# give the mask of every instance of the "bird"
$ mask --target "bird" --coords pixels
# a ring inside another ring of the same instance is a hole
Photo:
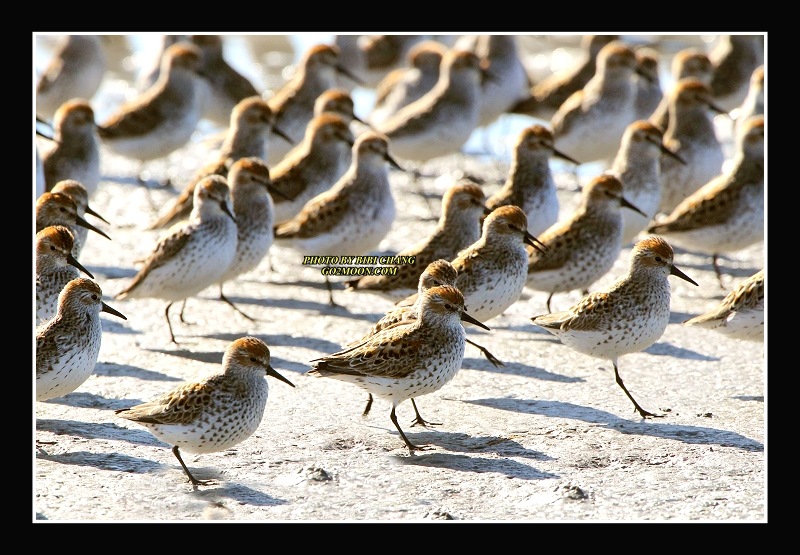
[[[481,321],[486,322],[500,315],[518,300],[526,285],[528,262],[528,253],[524,245],[529,245],[533,250],[546,252],[550,249],[527,231],[527,218],[521,208],[513,205],[497,207],[484,219],[481,237],[474,243],[459,253],[451,262],[458,273],[455,285],[463,295],[472,315]]]
[[[742,103],[747,93],[752,72],[759,66],[764,64],[764,52],[763,35],[751,34],[749,35],[720,35],[708,55],[713,67],[710,87],[715,103],[728,113]]]
[[[663,155],[661,164],[662,192],[658,212],[668,214],[683,200],[711,179],[720,173],[725,157],[723,146],[716,133],[715,125],[710,112],[727,113],[713,102],[710,88],[696,79],[689,78],[676,82],[670,92],[669,115],[669,123],[664,132],[664,143],[667,148],[679,156],[685,163],[679,162],[670,156]]]
[[[294,387],[293,383],[271,367],[271,353],[265,342],[254,336],[243,336],[230,343],[223,356],[221,369],[195,380],[184,382],[154,399],[126,408],[114,410],[117,416],[143,426],[156,438],[172,446],[172,452],[179,462],[189,481],[194,487],[209,485],[213,481],[196,479],[181,457],[181,450],[192,453],[203,454],[218,452],[234,447],[253,435],[262,422],[269,394],[268,375]]]
[[[84,218],[85,214],[89,214],[108,224],[110,223],[94,210],[89,204],[89,195],[88,191],[81,182],[74,179],[66,179],[56,183],[51,190],[52,193],[63,193],[70,197],[75,203],[78,216]],[[72,233],[74,239],[74,243],[72,249],[72,253],[75,258],[79,258],[88,237],[89,228],[84,227],[77,222],[66,224]]]
[[[363,81],[362,85],[374,89],[384,77],[392,71],[401,67],[405,64],[412,48],[422,41],[432,39],[432,35],[412,34],[400,35],[378,34],[364,35],[357,40],[357,45],[361,52],[361,59],[362,63],[359,73]]]
[[[352,149],[355,142],[355,136],[347,121],[339,115],[332,113],[321,113],[308,122],[303,139],[277,164],[271,170],[273,185],[282,194],[273,198],[276,225],[288,222],[298,214],[309,200],[326,191],[343,175],[352,162]]]
[[[276,125],[295,141],[304,133],[307,125],[314,115],[314,106],[318,96],[329,89],[338,87],[337,75],[344,75],[356,83],[361,84],[362,80],[341,64],[337,46],[326,44],[315,44],[306,50],[297,66],[294,76],[283,84],[268,101],[271,109],[276,115]],[[271,139],[269,150],[268,165],[274,166],[284,157],[291,148],[288,144]]]
[[[208,89],[205,94],[205,102],[203,112],[203,117],[220,126],[228,126],[231,119],[231,113],[235,106],[244,99],[261,95],[250,79],[230,64],[225,57],[225,38],[220,35],[189,35],[188,40],[200,49],[202,58],[201,71]]]
[[[52,147],[42,153],[43,174],[45,179],[45,190],[51,191],[56,183],[68,179],[76,180],[82,184],[91,198],[97,191],[101,177],[100,164],[101,160],[100,147],[94,116],[94,111],[88,101],[74,97],[62,104],[56,111],[53,122],[54,133]]]
[[[36,114],[46,120],[50,120],[61,105],[74,98],[81,98],[90,101],[100,88],[106,73],[106,58],[98,35],[82,35],[74,34],[61,37],[45,67],[37,79],[35,93],[35,106]]]
[[[225,282],[231,281],[255,269],[267,254],[273,242],[273,201],[270,193],[272,183],[267,165],[258,157],[239,158],[231,167],[227,179],[229,184],[237,230],[237,244],[234,259],[219,282],[219,297],[250,321],[255,320],[240,309],[223,294],[223,286]]]
[[[640,70],[633,49],[621,41],[614,41],[603,47],[598,54],[596,73],[580,91],[576,91],[561,104],[550,120],[550,124],[557,148],[584,163],[613,158],[618,148],[626,126],[636,120],[636,83],[634,77]]]
[[[694,326],[712,330],[731,339],[764,342],[765,276],[765,270],[762,269],[740,283],[733,289],[719,302],[709,310],[683,322],[683,326]]]
[[[97,129],[101,144],[114,153],[140,162],[140,170],[146,162],[162,158],[183,147],[188,143],[201,118],[205,99],[201,72],[202,62],[200,50],[191,43],[179,42],[171,46],[165,51],[158,80],[144,92],[114,108],[110,115],[99,124]]]
[[[444,259],[439,259],[429,263],[420,276],[418,286],[418,294],[413,304],[393,307],[360,338],[345,344],[343,348],[354,347],[386,328],[411,323],[419,317],[419,306],[425,291],[433,287],[446,285],[454,287],[457,276],[457,272],[450,262]],[[495,367],[504,366],[503,362],[498,359],[485,348],[466,338],[465,341],[477,347]],[[411,401],[416,414],[414,424],[420,424],[424,427],[429,424],[438,425],[424,420],[420,414],[413,397]],[[369,414],[373,401],[373,395],[369,393],[368,402],[362,414],[365,418]]]
[[[402,264],[396,266],[396,273],[381,275],[364,276],[345,282],[346,289],[353,291],[370,291],[399,301],[418,291],[419,281],[426,268],[437,259],[452,260],[464,249],[476,242],[481,237],[481,219],[484,214],[488,214],[485,195],[480,186],[467,179],[463,179],[446,190],[442,198],[440,218],[433,232],[397,253],[397,258],[414,257],[414,264]]]
[[[323,258],[342,254],[360,256],[377,247],[392,227],[396,213],[395,201],[388,176],[387,162],[398,169],[403,169],[389,153],[389,141],[384,135],[368,130],[357,138],[352,148],[352,164],[330,189],[309,200],[294,218],[277,226],[274,233],[275,243],[302,252],[305,258]],[[323,272],[331,306],[336,306],[327,272]]]
[[[713,71],[713,67],[707,53],[697,48],[690,47],[678,51],[673,57],[671,63],[671,82],[675,83],[685,78],[694,78],[710,86]],[[647,119],[664,131],[666,130],[669,122],[669,105],[670,99],[669,90],[665,90],[659,103],[655,110],[643,119]]]
[[[542,124],[533,124],[523,129],[517,136],[508,173],[503,186],[499,189],[487,200],[486,205],[490,211],[504,205],[515,205],[521,208],[526,214],[529,234],[536,236],[557,222],[560,207],[554,178],[550,166],[551,157],[556,156],[578,166],[579,162],[555,148],[553,132]]]
[[[643,351],[660,339],[669,323],[670,313],[670,285],[667,277],[674,275],[694,285],[699,285],[674,265],[674,251],[667,241],[659,237],[647,237],[637,242],[631,252],[628,271],[608,288],[591,293],[567,310],[531,317],[532,322],[556,337],[570,349],[592,357],[607,360],[613,364],[616,382],[633,404],[635,410],[643,418],[664,416],[644,410],[627,389],[618,371],[618,358],[624,355]]]
[[[350,93],[341,88],[333,88],[325,91],[319,95],[315,101],[314,105],[313,118],[328,112],[333,113],[341,117],[350,125],[354,121],[365,127],[371,127],[369,123],[355,114],[354,109],[354,101]]]
[[[636,109],[637,119],[646,119],[650,117],[659,105],[663,97],[663,91],[661,87],[659,72],[659,63],[660,55],[658,51],[652,48],[646,47],[642,47],[635,50],[638,69],[636,76]]]
[[[579,289],[586,293],[591,285],[611,270],[622,249],[622,208],[642,212],[625,198],[622,181],[608,172],[592,178],[584,187],[580,204],[573,213],[563,218],[538,236],[541,242],[548,247],[547,252],[529,250],[526,285],[531,289],[548,293],[546,308],[551,313],[550,303],[554,294]]]
[[[76,225],[95,232],[105,237],[110,240],[108,235],[88,222],[79,214],[79,210],[77,205],[73,198],[62,192],[45,192],[37,198],[35,209],[35,230],[37,233],[46,227],[52,225],[63,225],[70,228]]]
[[[626,199],[643,212],[644,216],[632,210],[621,211],[623,225],[622,244],[626,245],[634,242],[637,235],[647,227],[654,218],[660,204],[661,192],[661,162],[662,154],[674,157],[680,163],[685,163],[678,155],[664,145],[662,130],[647,120],[636,120],[627,127],[618,151],[608,172],[616,177],[622,182]]]
[[[735,133],[738,134],[743,127],[743,122],[747,121],[751,116],[764,115],[764,96],[765,92],[764,87],[765,69],[762,64],[754,70],[751,77],[747,95],[740,105],[736,110],[736,114],[734,122],[735,128]]]
[[[102,290],[96,282],[90,279],[78,277],[68,282],[59,293],[56,314],[36,327],[36,401],[44,401],[63,396],[76,390],[90,377],[96,365],[102,340],[102,325],[99,313],[105,312],[126,320],[126,316],[102,301]]]
[[[528,96],[532,84],[522,59],[515,34],[486,34],[473,37],[463,36],[456,41],[454,48],[462,48],[459,41],[474,39],[474,45],[472,49],[484,62],[491,79],[484,80],[481,87],[480,113],[477,127],[486,127],[511,110],[516,104]]]
[[[582,89],[596,73],[596,62],[598,54],[603,47],[611,42],[619,40],[619,35],[602,35],[584,34],[580,42],[580,51],[571,65],[544,78],[530,87],[529,96],[516,104],[509,112],[533,116],[549,121],[558,109],[573,93]]]
[[[387,136],[391,142],[393,152],[398,158],[419,163],[423,163],[434,158],[459,152],[478,125],[480,113],[481,85],[488,74],[478,55],[468,50],[449,49],[442,59],[439,79],[432,89],[420,98],[402,108],[390,118],[373,126],[377,131]]]
[[[418,317],[414,322],[384,329],[357,345],[311,361],[313,367],[305,375],[315,377],[327,377],[355,384],[369,393],[389,400],[392,405],[390,418],[410,452],[428,448],[412,444],[397,421],[396,407],[405,400],[436,392],[455,377],[463,362],[466,334],[460,321],[465,321],[486,329],[490,329],[466,312],[464,298],[459,289],[448,286],[438,286],[425,291],[419,305]]]
[[[193,207],[189,220],[175,225],[164,236],[160,238],[140,269],[127,285],[115,295],[115,299],[160,298],[168,301],[165,311],[171,342],[177,344],[169,317],[169,309],[175,301],[182,301],[219,282],[234,259],[237,247],[237,226],[231,203],[230,189],[225,178],[216,174],[202,179],[195,189]]]
[[[35,238],[36,292],[36,326],[55,316],[58,304],[58,296],[69,281],[80,276],[80,271],[94,280],[94,275],[82,266],[72,254],[73,240],[73,234],[66,226],[56,225],[46,227],[37,233]]]
[[[390,117],[400,109],[421,97],[433,88],[439,78],[441,62],[447,49],[445,45],[438,41],[427,39],[414,44],[408,52],[405,64],[387,73],[375,87],[375,97],[367,119],[372,125],[378,125]]]
[[[35,198],[37,198],[46,191],[46,182],[44,174],[44,168],[42,158],[40,154],[39,143],[38,140],[35,145]],[[35,133],[36,137],[41,137],[45,139],[51,144],[54,140],[54,131],[48,122],[46,122],[37,116],[35,120]],[[40,127],[40,124],[46,126],[47,130],[43,131]],[[51,146],[47,148],[53,148]]]
[[[213,159],[200,167],[178,196],[168,207],[147,229],[155,229],[168,227],[179,221],[188,218],[193,206],[194,191],[199,181],[210,175],[218,175],[226,177],[232,164],[242,157],[258,157],[265,161],[268,159],[269,137],[273,132],[288,141],[288,135],[275,125],[275,116],[266,101],[259,96],[252,96],[239,101],[230,113],[230,123],[219,151]]]
[[[186,35],[176,34],[164,34],[159,37],[159,44],[154,56],[150,59],[141,64],[134,82],[135,88],[138,92],[143,92],[153,85],[157,80],[160,74],[163,57],[167,49],[174,44],[180,42],[184,42],[188,39]]]
[[[713,266],[721,288],[725,289],[718,260],[721,254],[735,252],[764,240],[765,226],[765,171],[764,148],[765,118],[761,115],[749,118],[736,138],[736,152],[729,169],[720,173],[680,203],[668,216],[658,219],[648,227],[647,232],[664,236],[672,243],[688,250],[711,254]]]

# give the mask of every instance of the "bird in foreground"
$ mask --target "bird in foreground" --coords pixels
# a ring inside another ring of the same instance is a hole
[[[169,317],[169,309],[175,301],[182,301],[197,294],[204,289],[219,282],[233,261],[237,247],[237,226],[231,203],[230,189],[225,178],[216,174],[201,180],[195,189],[193,207],[189,220],[173,226],[165,236],[160,239],[133,279],[114,298],[119,299],[156,298],[167,300],[165,315],[172,343],[177,344]]]
[[[356,346],[313,360],[309,376],[328,377],[357,385],[369,393],[389,400],[392,404],[390,418],[410,452],[427,448],[411,443],[397,421],[396,408],[403,401],[437,391],[455,377],[463,362],[466,335],[461,320],[466,321],[485,329],[490,329],[466,312],[463,295],[458,289],[448,286],[440,286],[426,290],[420,302],[418,319],[411,323],[387,328],[378,332]]]
[[[684,321],[682,325],[699,327],[713,330],[731,339],[764,342],[765,272],[762,269],[745,280],[732,290],[718,303],[712,308],[704,313]]]
[[[172,45],[165,51],[158,80],[144,92],[117,107],[97,128],[101,143],[116,154],[139,161],[142,166],[149,161],[165,157],[188,143],[202,116],[204,93],[201,71],[201,54],[199,49],[191,43],[180,42]]]
[[[37,198],[35,209],[36,231],[37,233],[48,226],[55,225],[63,225],[71,229],[76,225],[95,232],[105,237],[110,240],[108,235],[85,220],[79,213],[79,209],[75,201],[71,196],[63,192],[45,192]]]
[[[396,211],[394,198],[388,176],[387,162],[397,168],[403,170],[388,152],[389,141],[385,136],[371,131],[367,131],[356,139],[352,149],[352,164],[330,189],[311,199],[293,219],[277,226],[274,237],[276,244],[287,246],[302,253],[304,257],[333,256],[344,254],[357,256],[366,254],[377,247],[390,230],[395,218]],[[335,306],[328,274],[324,273],[331,306]]]
[[[89,193],[86,187],[80,182],[74,179],[66,179],[56,183],[51,190],[52,193],[63,193],[70,197],[75,203],[78,216],[82,218],[87,214],[89,214],[108,224],[109,222],[94,210],[89,204]],[[68,225],[74,237],[73,254],[76,259],[79,257],[87,240],[89,229],[77,223]]]
[[[725,290],[718,261],[720,254],[735,252],[764,240],[765,212],[764,115],[751,117],[736,138],[736,152],[730,168],[721,173],[683,201],[667,217],[659,219],[648,227],[648,233],[662,235],[672,243],[691,251],[697,251],[712,255],[712,263],[721,288]]]
[[[725,159],[723,146],[716,133],[716,128],[711,112],[726,113],[714,103],[709,87],[694,78],[687,78],[675,83],[669,94],[668,125],[664,132],[664,143],[667,148],[679,156],[685,163],[679,162],[671,156],[663,155],[661,163],[662,193],[658,213],[670,214],[679,203],[720,173]]]
[[[594,178],[584,186],[580,204],[572,214],[561,220],[539,235],[540,240],[549,248],[546,253],[534,250],[530,251],[527,274],[527,286],[532,289],[549,293],[546,304],[549,313],[552,296],[558,292],[567,292],[579,289],[586,294],[591,285],[611,270],[622,249],[622,208],[642,212],[623,196],[623,184],[615,175],[605,173]]]
[[[287,222],[296,216],[311,199],[330,189],[345,172],[352,162],[352,149],[355,141],[355,137],[347,121],[339,115],[331,113],[324,113],[314,117],[307,125],[303,140],[285,155],[282,160],[272,168],[271,173],[274,186],[281,194],[273,198],[274,205],[275,223],[280,224]]]
[[[271,365],[270,350],[262,340],[250,335],[234,340],[227,348],[222,359],[222,369],[200,379],[184,383],[150,401],[115,411],[117,416],[144,426],[153,436],[172,446],[172,451],[193,486],[209,485],[213,481],[197,479],[190,471],[181,457],[181,450],[198,454],[214,453],[231,448],[252,436],[261,424],[269,394],[268,375],[294,387],[293,383],[276,371]]]
[[[45,180],[45,190],[51,191],[55,184],[66,179],[72,179],[81,183],[86,189],[89,197],[93,196],[99,185],[101,176],[100,165],[100,150],[92,106],[85,100],[76,98],[67,101],[58,108],[53,121],[54,139],[52,146],[41,155]]]
[[[442,197],[441,215],[437,225],[431,234],[397,253],[398,257],[414,257],[414,264],[397,265],[396,274],[365,276],[344,282],[349,290],[374,292],[399,301],[417,292],[420,278],[429,264],[438,259],[452,260],[464,249],[476,242],[481,237],[481,218],[488,213],[485,204],[485,196],[480,186],[468,180],[463,180],[449,188]]]
[[[486,205],[490,211],[505,205],[514,205],[520,207],[526,214],[529,234],[537,236],[557,221],[560,208],[555,181],[550,166],[550,160],[553,155],[577,165],[581,164],[555,148],[553,134],[546,126],[535,124],[523,129],[517,137],[508,174],[503,186],[487,200]]]
[[[645,350],[659,340],[669,323],[670,311],[670,285],[667,277],[674,275],[694,285],[699,285],[673,264],[674,253],[672,247],[661,237],[648,237],[637,242],[631,252],[628,272],[606,290],[593,292],[567,310],[559,312],[531,317],[532,322],[558,338],[563,344],[576,351],[592,357],[608,360],[613,364],[616,382],[630,400],[641,417],[661,417],[642,408],[627,389],[618,371],[618,360],[620,356]]]
[[[231,194],[233,211],[236,219],[237,235],[236,253],[232,262],[219,282],[219,297],[246,318],[253,321],[252,317],[246,314],[223,294],[224,282],[231,281],[255,269],[267,254],[273,242],[273,202],[270,193],[273,185],[268,167],[259,157],[240,158],[232,165],[228,174],[228,180]]]
[[[362,84],[361,80],[340,63],[338,47],[325,44],[317,44],[307,50],[298,64],[294,76],[281,87],[268,101],[271,109],[276,115],[276,125],[293,140],[292,145],[304,133],[308,123],[314,116],[315,101],[322,93],[337,86],[337,75],[342,74],[357,83]],[[268,165],[274,166],[287,154],[291,147],[286,143],[272,140],[269,149]]]
[[[664,145],[662,130],[647,120],[636,120],[627,127],[618,151],[608,172],[614,175],[623,183],[625,198],[640,210],[644,216],[632,210],[625,210],[621,212],[623,224],[622,244],[626,245],[633,242],[639,233],[653,221],[659,206],[661,197],[661,162],[662,154],[676,158],[677,162],[683,162],[679,156]]]
[[[66,35],[61,39],[47,65],[37,80],[35,104],[36,114],[46,120],[50,120],[61,105],[73,98],[80,98],[91,100],[100,87],[106,73],[106,60],[99,37],[95,35]]]
[[[633,49],[618,40],[603,47],[598,55],[596,73],[582,89],[572,94],[557,110],[550,121],[557,148],[584,163],[611,159],[617,151],[626,126],[637,119],[636,108],[636,81],[634,77],[640,70]]]
[[[36,401],[44,401],[68,394],[80,387],[91,375],[96,364],[101,344],[102,332],[100,313],[105,312],[126,320],[126,316],[102,301],[102,291],[98,284],[90,279],[78,277],[67,283],[59,294],[57,310],[53,317],[37,326],[36,331]]]
[[[93,279],[93,275],[80,264],[72,254],[73,242],[73,234],[66,226],[57,225],[46,227],[37,233],[35,238],[36,266],[36,326],[56,315],[59,295],[68,282],[80,276],[80,271]]]
[[[204,77],[203,81],[207,87],[203,112],[203,117],[221,126],[227,126],[230,120],[231,112],[236,105],[247,97],[260,96],[259,92],[249,79],[237,70],[225,59],[224,52],[225,45],[223,36],[218,35],[189,35],[189,41],[200,49],[202,58],[201,71]]]
[[[582,37],[580,46],[581,51],[574,63],[565,69],[554,73],[534,84],[529,90],[530,96],[517,103],[509,112],[529,115],[543,119],[550,120],[557,110],[573,93],[582,89],[596,73],[596,63],[599,52],[606,45],[619,39],[619,35],[595,35],[587,34]]]
[[[480,114],[481,84],[489,75],[479,56],[471,51],[451,49],[445,53],[441,63],[439,79],[434,87],[420,98],[404,107],[389,118],[374,127],[386,136],[391,140],[392,150],[399,158],[421,163],[442,156],[459,152],[478,126]]]
[[[421,97],[434,87],[439,78],[441,61],[447,49],[446,45],[434,40],[423,40],[415,44],[408,52],[406,64],[387,73],[375,87],[375,99],[367,119],[372,125],[378,125],[390,117],[402,108]]]
[[[289,141],[288,136],[275,126],[275,117],[267,102],[259,96],[251,96],[240,101],[229,113],[230,123],[219,151],[213,160],[200,167],[178,196],[163,213],[148,229],[155,229],[168,227],[179,221],[188,218],[193,206],[194,191],[199,181],[210,175],[218,175],[226,177],[232,164],[241,158],[248,157],[257,157],[267,161],[270,134],[274,133]]]

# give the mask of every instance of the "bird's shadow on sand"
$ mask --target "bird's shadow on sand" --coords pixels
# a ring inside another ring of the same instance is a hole
[[[542,368],[531,366],[517,362],[513,362],[503,359],[504,365],[497,367],[485,358],[469,358],[463,359],[462,368],[476,370],[487,371],[498,374],[505,375],[509,375],[524,376],[546,381],[566,383],[574,383],[585,382],[584,378],[578,377],[566,376],[561,374],[550,372]],[[493,353],[496,357],[498,353]]]
[[[560,418],[570,418],[582,420],[590,424],[599,425],[622,433],[657,437],[679,441],[690,444],[713,445],[738,448],[745,451],[763,451],[764,444],[730,431],[708,427],[668,424],[668,414],[665,418],[645,419],[637,422],[603,411],[584,406],[556,401],[545,401],[505,398],[486,398],[463,402],[498,409],[533,415]]]

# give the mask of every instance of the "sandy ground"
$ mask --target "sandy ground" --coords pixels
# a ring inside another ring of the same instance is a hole
[[[143,228],[177,192],[137,185],[134,165],[110,154],[104,156],[104,180],[90,205],[113,225],[98,224],[113,240],[91,234],[81,259],[103,289],[106,303],[128,316],[127,322],[103,313],[103,342],[95,372],[77,391],[58,399],[35,404],[32,437],[46,444],[32,455],[33,521],[107,522],[224,521],[517,521],[638,522],[645,521],[766,522],[765,412],[766,358],[764,344],[733,341],[710,331],[682,327],[680,322],[711,307],[723,297],[707,256],[678,250],[676,264],[699,284],[699,288],[673,277],[672,320],[661,340],[644,352],[622,357],[619,369],[628,388],[643,407],[665,414],[665,418],[641,420],[614,380],[612,365],[571,351],[528,320],[545,310],[546,294],[527,290],[505,314],[487,323],[492,331],[469,329],[470,336],[506,363],[497,369],[470,345],[458,376],[441,390],[416,400],[425,419],[443,424],[434,428],[410,427],[413,411],[409,402],[398,407],[398,419],[412,442],[430,445],[430,450],[409,454],[389,418],[390,404],[377,398],[368,417],[360,416],[368,395],[353,385],[305,376],[311,359],[330,353],[362,333],[393,304],[372,294],[348,293],[337,283],[334,297],[341,307],[331,307],[320,270],[301,266],[298,253],[275,247],[257,270],[226,286],[226,295],[257,320],[251,323],[221,301],[213,287],[188,301],[185,325],[178,320],[176,303],[172,316],[179,345],[170,344],[162,300],[115,301],[112,296],[127,283],[160,234]],[[228,343],[247,334],[262,338],[271,348],[273,366],[295,383],[296,389],[270,378],[270,394],[263,420],[255,434],[235,448],[220,453],[183,457],[198,478],[214,480],[214,485],[193,489],[168,447],[138,425],[116,417],[113,411],[154,397],[181,382],[217,369]],[[439,214],[439,196],[462,170],[485,180],[486,194],[495,191],[508,169],[507,163],[452,155],[424,168],[438,178],[423,179],[418,187],[399,171],[390,174],[399,208],[397,221],[378,251],[392,254],[431,231]],[[171,176],[179,188],[209,153],[209,145],[199,142],[150,167],[155,180]],[[765,265],[763,244],[722,260],[729,289]],[[555,165],[563,215],[577,204],[576,176]],[[596,286],[610,283],[627,269],[629,246],[624,248],[615,266]],[[580,298],[578,293],[555,295],[553,309],[565,308]],[[419,191],[428,191],[430,208]]]

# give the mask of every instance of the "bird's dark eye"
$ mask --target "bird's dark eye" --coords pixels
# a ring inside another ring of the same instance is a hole
[[[56,251],[57,250],[54,246],[50,246],[50,250],[52,251]]]
[[[658,256],[656,256],[655,259],[657,262],[661,262],[663,261],[662,257]]]
[[[95,301],[99,300],[99,298],[96,294],[92,294],[91,296],[92,300],[96,300]]]
[[[452,309],[452,305],[448,303],[443,306],[448,309]]]
[[[258,362],[257,358],[255,357],[250,357],[250,361],[254,363]]]
[[[434,280],[435,285],[438,286],[442,285],[442,283],[440,281],[436,280]]]

